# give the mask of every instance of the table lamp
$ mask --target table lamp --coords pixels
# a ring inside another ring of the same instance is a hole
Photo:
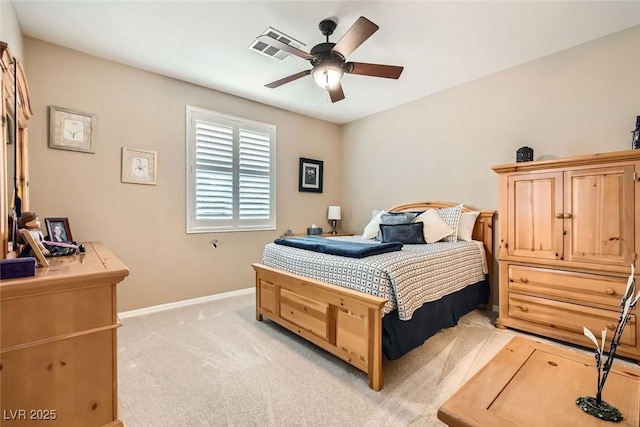
[[[332,232],[330,233],[334,235],[337,234],[336,228],[337,224],[337,221],[341,219],[341,207],[339,206],[329,206],[328,211],[328,220],[329,220],[332,227]]]

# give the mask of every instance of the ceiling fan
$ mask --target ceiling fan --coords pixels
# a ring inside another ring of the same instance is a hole
[[[329,43],[329,36],[332,35],[337,26],[336,22],[330,19],[322,20],[319,25],[319,29],[326,38],[326,42],[318,44],[308,53],[280,41],[266,34],[260,36],[256,39],[309,61],[314,68],[305,70],[265,85],[270,88],[275,88],[311,74],[318,85],[328,91],[332,102],[336,102],[345,98],[341,83],[341,79],[344,73],[395,79],[399,78],[403,70],[402,66],[383,65],[358,62],[347,62],[346,57],[350,54],[380,28],[366,18],[361,16],[349,29],[337,43]]]

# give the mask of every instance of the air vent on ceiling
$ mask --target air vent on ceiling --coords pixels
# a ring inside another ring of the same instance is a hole
[[[249,47],[251,49],[270,57],[281,60],[291,55],[287,52],[279,49],[256,39]],[[301,48],[304,44],[277,30],[270,27],[262,33],[278,40],[283,43],[290,45],[296,48]]]

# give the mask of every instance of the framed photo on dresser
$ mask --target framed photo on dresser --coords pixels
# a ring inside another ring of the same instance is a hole
[[[68,218],[64,217],[59,217],[57,218],[45,218],[45,224],[48,235],[49,241],[56,242],[72,242],[73,240],[69,223]]]

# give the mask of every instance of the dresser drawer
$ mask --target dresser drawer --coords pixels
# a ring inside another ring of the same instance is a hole
[[[563,271],[516,265],[509,265],[508,270],[509,292],[515,292],[559,300],[597,306],[610,307],[615,310],[620,309],[620,302],[626,288],[627,278]]]
[[[49,339],[70,334],[75,334],[96,328],[106,327],[116,323],[114,304],[113,286],[88,286],[81,288],[77,288],[56,292],[46,292],[3,300],[0,311],[0,323],[3,327],[0,337],[0,347],[4,349],[36,341]]]
[[[509,298],[509,317],[540,325],[552,331],[547,334],[553,338],[567,339],[573,342],[587,346],[592,348],[593,344],[583,333],[583,327],[587,328],[598,337],[603,329],[607,329],[606,347],[607,349],[618,321],[620,312],[601,309],[540,298],[510,293]],[[623,332],[620,342],[621,346],[635,347],[637,342],[636,331],[636,315],[633,313]]]
[[[121,425],[113,422],[117,404],[114,398],[117,378],[115,354],[116,350],[116,333],[114,329],[92,333],[83,334],[71,339],[56,339],[34,346],[27,346],[11,351],[0,353],[0,363],[2,367],[2,380],[0,384],[0,394],[2,398],[3,416],[2,427],[13,427],[44,426],[48,427],[91,426],[114,426]],[[8,409],[26,409],[27,418],[10,418]],[[32,411],[42,416],[51,415],[53,418],[37,421],[30,417]]]

